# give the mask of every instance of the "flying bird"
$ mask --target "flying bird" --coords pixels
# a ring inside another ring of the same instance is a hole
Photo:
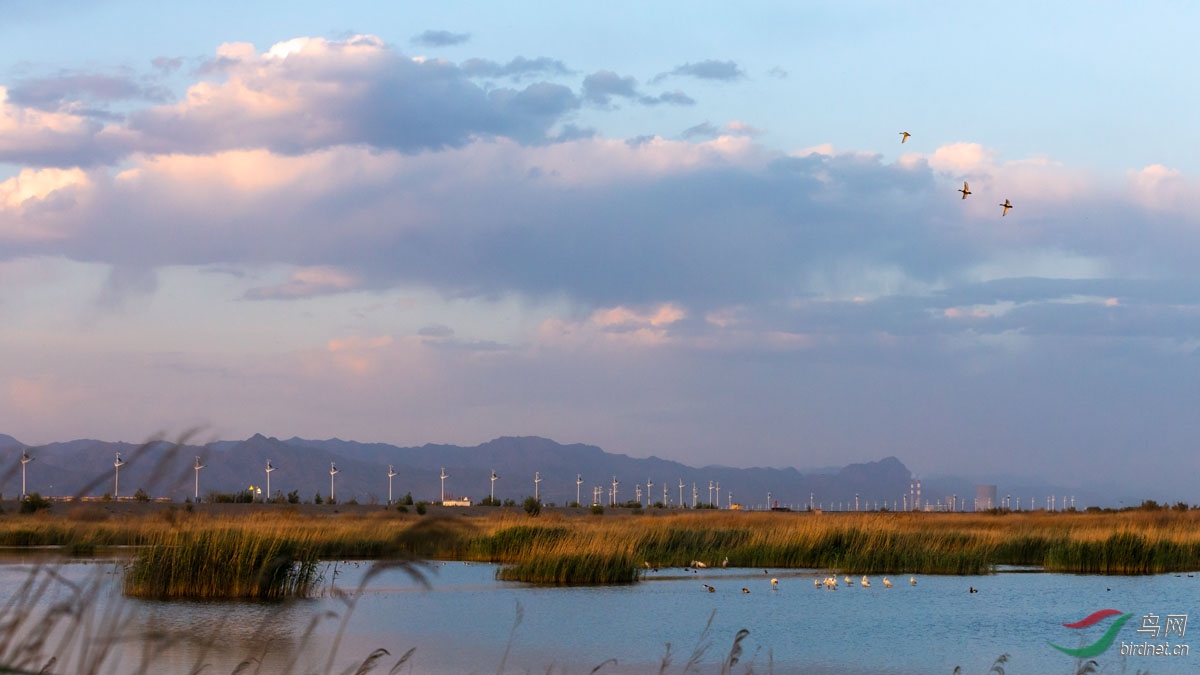
[[[963,189],[957,190],[962,193],[964,201],[968,195],[972,194],[966,181],[964,181]]]
[[[910,133],[906,131],[901,131],[903,132],[899,132],[899,133],[902,137],[901,143],[903,144],[911,135]]]
[[[1007,198],[1003,204],[999,204],[1003,207],[1002,216],[1006,216],[1008,210],[1013,207]]]

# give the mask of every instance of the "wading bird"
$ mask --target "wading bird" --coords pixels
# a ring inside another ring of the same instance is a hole
[[[901,142],[902,144],[906,142],[907,138],[911,136],[911,134],[910,133],[906,131],[899,132],[899,133],[902,137]]]
[[[1006,216],[1008,210],[1013,207],[1007,198],[1003,204],[999,204],[1003,207],[1002,216]]]
[[[969,189],[969,184],[965,181],[962,189],[958,190],[962,195],[962,199],[966,200],[966,197],[973,193]]]

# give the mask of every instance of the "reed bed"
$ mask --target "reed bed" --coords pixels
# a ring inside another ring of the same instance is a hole
[[[686,567],[697,561],[715,567],[727,558],[730,567],[815,568],[850,574],[974,574],[991,572],[998,565],[1032,565],[1063,573],[1146,574],[1200,570],[1200,511],[1133,511],[1110,513],[929,514],[923,513],[740,513],[713,511],[650,511],[642,515],[568,516],[552,511],[535,518],[515,510],[498,509],[485,516],[424,517],[381,510],[368,515],[312,515],[281,509],[227,517],[177,511],[164,515],[106,519],[38,515],[0,518],[0,546],[56,545],[86,551],[102,546],[175,547],[175,537],[190,536],[207,546],[220,535],[242,547],[279,538],[284,551],[326,560],[352,558],[448,559],[491,562],[506,566],[501,578],[543,583],[619,583],[637,580],[637,570],[651,567]]]
[[[130,596],[162,599],[175,598],[212,599],[248,598],[270,600],[307,596],[319,580],[318,561],[311,538],[303,535],[298,537],[281,530],[269,533],[255,532],[229,527],[215,528],[192,528],[162,533],[140,549],[124,577],[124,592]]]

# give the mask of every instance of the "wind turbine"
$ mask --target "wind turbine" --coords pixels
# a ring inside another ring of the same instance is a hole
[[[583,481],[581,474],[577,474],[577,482],[576,480],[577,488],[577,494],[576,505],[580,504],[580,487]]]
[[[767,511],[771,510],[771,493],[769,490],[767,493]]]
[[[679,481],[679,488],[680,492],[679,501],[679,506],[681,509],[684,505],[683,494],[683,489],[685,485],[681,478]]]
[[[196,455],[194,467],[195,479],[194,500],[198,502],[198,475],[199,471],[207,466],[203,465],[199,456]],[[119,461],[119,454],[118,457],[118,462]]]
[[[713,503],[713,481],[710,479],[708,489],[708,504],[711,506]]]
[[[444,503],[444,485],[445,479],[449,477],[445,472],[444,466],[442,467],[440,472],[441,486],[441,496],[440,503]]]
[[[27,495],[26,488],[26,474],[25,465],[35,459],[30,457],[24,449],[20,460],[22,471],[22,484],[21,495],[22,499]]]
[[[662,485],[663,489],[663,494],[664,496],[662,501],[664,508],[669,507],[668,484],[665,483]]]
[[[535,499],[540,505],[539,489],[539,485],[542,480],[540,476],[540,473],[535,471],[535,476],[534,480],[535,486]]]
[[[646,506],[649,507],[652,499],[650,492],[650,490],[653,485],[652,481],[648,477],[646,487],[647,485],[646,494]]]
[[[271,498],[270,481],[270,473],[276,469],[276,467],[273,467],[270,459],[267,459],[265,471],[266,475],[267,496],[265,502],[270,502]]]
[[[329,471],[331,479],[330,501],[332,504],[335,500],[334,481],[334,476],[340,472],[336,467],[334,462],[331,461],[330,471]]]
[[[715,505],[718,510],[720,509],[720,489],[721,491],[719,480],[716,484],[716,501]]]
[[[691,507],[695,509],[698,496],[698,491],[695,481],[692,487],[692,498]]]
[[[491,486],[490,501],[494,506],[494,484],[498,477],[498,476],[494,470],[492,470],[490,480]]]
[[[392,489],[393,481],[394,476],[399,475],[394,469],[393,465],[389,465],[388,469],[389,487],[388,500],[388,504],[391,505],[393,501],[393,493]]]
[[[619,484],[614,474],[612,481],[612,504],[615,506],[617,503],[617,488]]]
[[[121,458],[120,454],[118,451],[115,455],[114,468],[115,472],[114,481],[114,499],[119,501],[119,467],[125,463]]]

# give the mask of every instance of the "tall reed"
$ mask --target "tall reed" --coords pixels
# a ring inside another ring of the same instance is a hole
[[[236,598],[277,599],[308,595],[319,578],[317,557],[311,540],[305,536],[293,537],[278,531],[271,536],[230,528],[164,532],[142,547],[124,576],[124,591],[128,596],[154,598],[194,598],[199,599]]]
[[[696,560],[713,567],[728,558],[730,567],[824,568],[849,574],[910,573],[974,574],[987,572],[999,565],[1033,565],[1053,571],[1113,574],[1142,574],[1200,570],[1200,511],[1141,511],[1112,513],[929,514],[925,513],[843,514],[777,513],[739,513],[710,510],[652,511],[636,516],[611,510],[602,517],[569,516],[549,510],[534,518],[516,510],[496,509],[483,516],[423,517],[382,510],[367,514],[321,515],[284,509],[249,509],[241,515],[215,516],[178,510],[127,518],[66,517],[43,514],[0,519],[0,544],[29,546],[51,544],[83,550],[115,544],[138,546],[171,543],[179,533],[243,534],[243,542],[283,540],[303,543],[306,554],[320,559],[359,558],[452,559],[488,561],[504,565],[530,564],[528,578],[576,584],[611,577],[593,571],[613,564],[645,569],[645,565],[686,567]]]

